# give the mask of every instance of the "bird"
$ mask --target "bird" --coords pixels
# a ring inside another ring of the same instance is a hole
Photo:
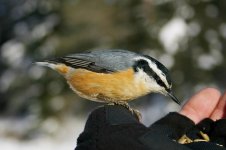
[[[172,83],[170,75],[168,70],[165,66],[155,59],[153,57],[126,50],[118,49],[105,49],[103,50],[99,50],[87,51],[79,53],[71,54],[62,57],[58,57],[36,62],[37,65],[46,66],[54,70],[63,75],[72,90],[76,93],[81,97],[89,100],[99,102],[103,102],[109,104],[114,104],[123,105],[138,116],[138,119],[140,119],[141,115],[137,110],[130,108],[128,102],[150,93],[159,93],[172,98],[172,100],[178,104],[180,104],[180,102],[174,95],[172,91]]]

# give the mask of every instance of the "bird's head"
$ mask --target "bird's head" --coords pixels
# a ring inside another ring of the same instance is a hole
[[[143,78],[143,80],[148,88],[149,92],[161,93],[161,94],[170,96],[177,104],[180,104],[180,101],[173,95],[172,90],[172,82],[169,73],[168,69],[162,64],[153,58],[149,56],[144,55],[144,56],[137,57],[135,58],[135,62],[133,68],[135,72],[136,77],[139,78]]]

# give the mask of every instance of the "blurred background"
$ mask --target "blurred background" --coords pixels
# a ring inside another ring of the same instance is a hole
[[[32,62],[46,58],[61,56],[72,53],[95,49],[117,48],[135,51],[149,55],[157,59],[170,69],[174,85],[174,93],[181,101],[185,101],[196,92],[205,87],[216,87],[223,92],[226,87],[226,14],[226,0],[220,0],[122,0],[0,0],[0,141],[1,149],[14,150],[34,150],[73,149],[76,145],[76,139],[83,128],[89,113],[101,104],[84,100],[80,98],[70,90],[63,77],[49,69],[33,65]],[[143,115],[143,122],[147,126],[169,112],[181,109],[167,97],[156,94],[151,94],[130,104],[139,109]]]

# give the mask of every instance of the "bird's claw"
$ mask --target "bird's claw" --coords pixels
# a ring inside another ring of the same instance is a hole
[[[114,102],[107,104],[110,105],[120,105],[126,108],[133,114],[135,114],[139,121],[140,122],[141,122],[142,116],[140,112],[138,110],[131,108],[127,102],[119,101],[115,102]]]

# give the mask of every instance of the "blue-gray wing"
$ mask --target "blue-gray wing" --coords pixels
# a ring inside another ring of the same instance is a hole
[[[54,62],[63,63],[67,65],[68,66],[75,68],[83,68],[92,71],[96,72],[107,73],[116,72],[120,70],[125,70],[133,66],[134,62],[134,57],[136,57],[140,55],[138,54],[130,51],[113,49],[114,50],[99,50],[81,53],[74,54],[63,57],[58,58],[48,61]]]

